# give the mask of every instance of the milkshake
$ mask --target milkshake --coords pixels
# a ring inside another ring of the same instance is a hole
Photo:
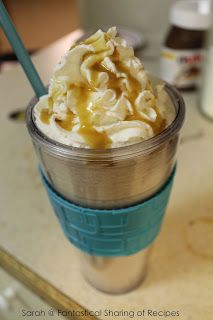
[[[140,204],[159,192],[172,174],[176,160],[176,152],[179,134],[184,118],[184,104],[182,98],[171,86],[148,74],[139,59],[135,57],[133,49],[127,46],[126,42],[117,36],[116,28],[110,28],[107,32],[99,31],[83,42],[72,46],[55,68],[48,90],[48,94],[37,100],[32,100],[27,110],[27,124],[47,183],[57,192],[58,196],[80,208],[91,211],[94,217],[103,210],[111,212],[124,209]],[[127,256],[120,251],[117,258],[108,246],[102,257],[102,247],[98,242],[98,234],[105,233],[99,240],[112,242],[122,235],[122,242],[130,234],[136,236],[134,222],[128,232],[125,224],[116,226],[117,234],[113,233],[115,229],[113,225],[98,226],[105,213],[86,225],[88,229],[83,237],[82,247],[67,233],[69,240],[81,249],[92,239],[96,249],[92,247],[85,251],[95,254],[82,254],[84,258],[84,273],[89,281],[102,290],[109,292],[122,292],[134,287],[144,275],[148,248]],[[121,269],[125,272],[120,273],[118,277],[112,274]],[[71,218],[68,214],[62,227],[66,229],[65,222]],[[87,216],[79,223],[83,226]],[[71,225],[75,223],[76,218],[71,219]],[[134,266],[134,273],[131,272],[130,265]],[[126,220],[122,218],[119,222]],[[98,227],[98,231],[93,228]]]
[[[178,111],[172,100],[172,93],[167,90],[161,82],[149,76],[139,59],[134,56],[133,49],[127,46],[125,41],[116,36],[116,28],[111,28],[106,34],[100,30],[94,35],[82,43],[73,46],[65,55],[55,69],[50,83],[48,95],[41,97],[32,111],[33,137],[36,146],[42,142],[41,146],[37,149],[46,177],[54,188],[67,199],[77,204],[93,208],[117,208],[127,206],[141,201],[159,189],[167,179],[173,168],[177,141],[176,131],[171,133],[171,124],[175,118]]]

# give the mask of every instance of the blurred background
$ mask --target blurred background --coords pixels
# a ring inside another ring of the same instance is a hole
[[[164,40],[169,26],[169,11],[171,7],[176,1],[174,0],[163,0],[159,1],[153,0],[115,0],[106,0],[108,1],[100,0],[44,0],[31,1],[25,0],[20,1],[12,0],[3,0],[4,3],[11,16],[24,43],[30,53],[33,53],[78,28],[82,28],[86,31],[93,31],[100,27],[106,27],[115,25],[124,28],[124,31],[131,31],[126,35],[130,40],[130,44],[136,44],[136,47],[144,47],[146,44],[149,49],[148,53],[152,58],[152,47],[154,47],[155,55],[159,52],[155,50],[160,47]],[[2,71],[13,65],[16,58],[13,53],[9,44],[2,31],[0,29],[0,67]],[[199,0],[210,2],[212,0]]]
[[[44,47],[74,30],[80,25],[79,19],[79,15],[77,7],[77,2],[74,0],[63,0],[59,1],[55,0],[42,0],[32,1],[24,0],[20,1],[12,0],[5,0],[4,3],[28,51],[32,53],[39,49]],[[0,47],[1,65],[7,61],[15,60],[15,57],[7,40],[2,31],[0,29]]]
[[[147,34],[152,34],[162,36],[166,30],[168,19],[168,13],[170,5],[175,1],[171,0],[162,0],[159,2],[155,0],[116,0],[116,5],[114,0],[103,1],[97,0],[44,0],[31,1],[25,0],[20,1],[12,0],[3,0],[25,44],[29,51],[37,50],[81,26],[85,28],[91,28],[106,25],[119,25],[134,28]],[[11,50],[9,44],[1,31],[0,38],[1,55],[11,54]]]
[[[148,35],[157,35],[161,36],[166,31],[168,24],[168,14],[170,5],[175,2],[172,0],[161,0],[160,2],[155,0],[116,0],[116,6],[115,1],[111,0],[106,1],[92,0],[89,1],[85,0],[79,0],[78,3],[79,13],[80,19],[82,26],[86,28],[97,27],[101,25],[116,25],[134,28],[137,30],[139,30]]]
[[[165,42],[166,36],[171,25],[169,20],[169,16],[172,5],[181,0],[163,0],[159,1],[153,0],[115,0],[110,0],[106,1],[102,0],[44,0],[30,1],[24,0],[20,1],[12,0],[3,0],[4,3],[29,53],[33,53],[45,47],[66,35],[79,28],[83,29],[86,35],[95,31],[100,27],[105,28],[116,25],[120,28],[120,35],[126,39],[128,43],[136,49],[144,49],[137,53],[139,57],[146,58],[146,60],[157,60],[160,56],[160,48]],[[16,58],[12,51],[10,46],[2,31],[0,29],[0,72],[7,70],[16,64]],[[211,3],[213,0],[197,0],[203,3]],[[154,70],[156,74],[160,74],[158,64]],[[213,40],[213,35],[211,32],[211,37]],[[212,43],[212,40],[207,41]]]

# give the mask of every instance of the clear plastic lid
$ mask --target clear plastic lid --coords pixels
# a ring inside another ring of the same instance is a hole
[[[205,30],[209,29],[212,23],[213,17],[211,10],[211,0],[179,0],[174,3],[171,8],[170,13],[170,22],[174,25],[185,29],[196,30]]]

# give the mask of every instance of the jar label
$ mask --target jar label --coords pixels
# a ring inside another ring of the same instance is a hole
[[[176,50],[164,47],[161,52],[161,75],[162,79],[174,85],[178,88],[186,88],[198,85],[201,75],[202,63],[204,59],[204,49],[180,50]]]

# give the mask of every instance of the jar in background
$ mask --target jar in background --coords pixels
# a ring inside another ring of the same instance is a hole
[[[202,64],[204,59],[204,50],[207,31],[211,27],[212,17],[210,7],[210,0],[181,0],[174,3],[170,11],[170,18],[171,26],[162,49],[161,56],[161,77],[166,81],[170,83],[180,90],[191,90],[197,87],[200,80]]]
[[[202,114],[209,118],[209,119],[213,120],[213,92],[212,88],[213,80],[213,43],[209,48],[208,50],[205,68],[204,67],[204,72],[202,80],[201,92],[200,97],[200,106]]]

